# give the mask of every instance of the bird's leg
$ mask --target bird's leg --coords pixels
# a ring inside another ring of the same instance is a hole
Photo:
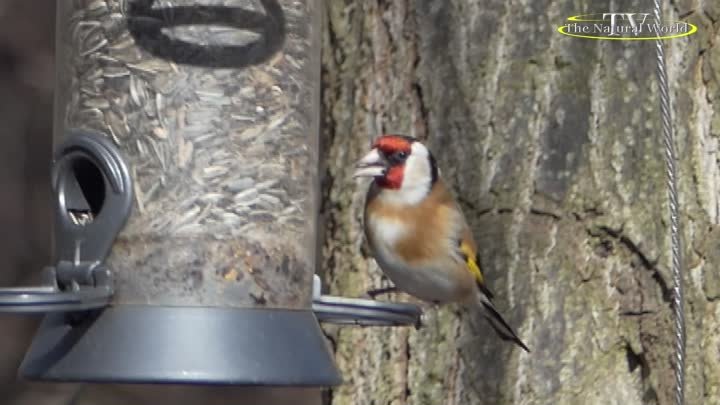
[[[420,330],[424,325],[423,321],[424,313],[419,316],[418,317],[416,321],[414,326],[416,330]]]
[[[372,299],[376,299],[376,296],[393,292],[398,292],[397,287],[393,286],[388,287],[369,290],[365,293]]]

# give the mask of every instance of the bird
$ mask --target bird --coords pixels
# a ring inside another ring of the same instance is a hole
[[[383,134],[374,141],[369,152],[357,162],[353,175],[355,179],[372,178],[366,197],[364,211],[364,233],[371,253],[379,267],[392,283],[392,287],[367,291],[371,297],[394,291],[402,291],[423,301],[440,305],[453,302],[479,304],[491,326],[501,339],[515,343],[529,353],[529,349],[493,304],[493,295],[483,274],[473,235],[462,211],[451,191],[442,179],[434,156],[426,146],[414,137],[395,134]]]

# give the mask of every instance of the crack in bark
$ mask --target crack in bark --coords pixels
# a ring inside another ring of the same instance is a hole
[[[466,208],[468,212],[472,213],[474,217],[480,217],[493,212],[494,210],[493,206],[481,208],[478,204],[466,198],[461,195],[457,195],[456,198],[461,207]]]
[[[620,316],[626,316],[630,317],[637,316],[642,316],[646,315],[657,314],[657,311],[649,310],[641,310],[637,311],[624,311],[620,313]]]
[[[627,346],[628,354],[635,357],[635,359],[639,360],[639,364],[642,366],[640,378],[641,385],[644,390],[643,396],[646,397],[646,393],[652,390],[649,379],[651,371],[650,365],[646,357],[645,352],[646,348],[643,339],[643,334],[644,330],[643,325],[643,319],[648,315],[639,315],[634,318],[638,333],[641,352],[637,353],[634,352],[629,344]],[[639,312],[643,312],[645,305],[645,295],[642,289],[642,283],[637,272],[632,272],[633,279],[639,291]],[[655,404],[657,401],[653,401]]]
[[[647,357],[647,353],[656,353],[647,350],[653,348],[655,344],[647,344],[658,339],[656,330],[646,330],[645,323],[654,321],[660,313],[659,309],[645,309],[646,295],[643,280],[638,272],[632,271],[632,276],[634,287],[628,291],[619,287],[615,286],[620,294],[637,294],[640,301],[636,304],[638,308],[620,312],[619,316],[628,319],[632,319],[638,334],[641,353],[636,353],[627,343],[626,350],[629,371],[633,372],[638,366],[642,368],[640,377],[643,393],[643,402],[657,404],[659,400],[658,392],[654,382],[650,377],[653,365],[660,365],[657,361],[656,356]],[[671,300],[671,292],[661,275],[657,265],[657,260],[651,258],[633,241],[623,232],[624,224],[617,229],[606,225],[593,225],[591,220],[576,212],[572,213],[578,221],[589,222],[586,226],[586,230],[591,239],[599,239],[605,248],[612,250],[612,245],[606,244],[608,238],[616,243],[635,258],[639,266],[650,272],[650,279],[657,285],[661,292],[663,301],[669,304]],[[608,251],[608,255],[598,255],[604,257],[610,257],[613,253]]]
[[[419,114],[419,122],[415,122],[415,127],[420,126],[422,129],[422,133],[417,134],[419,139],[426,139],[429,135],[429,112],[424,100],[423,91],[421,86],[417,80],[412,85],[414,93],[414,100],[416,104],[415,108]],[[416,50],[417,57],[414,67],[416,73],[420,58],[419,54]]]
[[[616,240],[637,258],[638,258],[643,268],[652,272],[652,278],[660,288],[663,300],[669,304],[672,300],[672,293],[667,283],[663,278],[657,266],[657,260],[651,260],[639,247],[639,246],[628,237],[622,233],[622,230],[616,230],[606,226],[600,226],[596,229],[602,230],[600,231]],[[591,232],[588,233],[592,236]]]
[[[691,9],[684,13],[680,14],[678,14],[679,19],[684,19],[692,15],[696,12],[696,9]]]
[[[407,333],[405,341],[405,367],[406,365],[405,374],[405,378],[404,397],[403,399],[406,403],[408,398],[412,396],[412,391],[410,387],[410,367],[411,351],[411,347],[409,339],[410,335],[411,334]]]
[[[713,19],[711,15],[703,7],[702,12],[702,14],[710,21],[712,25],[714,25],[716,21],[716,19]]]
[[[634,351],[629,343],[626,343],[625,347],[628,364],[628,368],[631,373],[635,371],[639,366],[641,369],[641,378],[645,379],[649,376],[650,372],[647,360],[642,352],[641,353],[637,353]]]
[[[557,221],[561,220],[562,216],[553,212],[549,211],[531,207],[529,213],[532,215],[551,218],[552,220]]]
[[[460,350],[458,347],[455,359],[448,372],[449,387],[447,405],[455,405],[459,402],[458,399],[459,394],[464,390],[457,388],[458,383],[458,379],[460,375],[461,359]],[[460,339],[461,333],[461,322],[456,322],[454,326],[453,341],[457,343]],[[458,320],[462,319],[461,314],[455,311],[454,314]]]
[[[650,378],[653,366],[659,366],[660,370],[656,379],[663,379],[665,362],[659,362],[656,346],[662,332],[654,329],[661,311],[657,309],[646,309],[646,290],[644,280],[651,280],[657,285],[661,292],[663,301],[669,305],[671,301],[671,292],[657,267],[657,260],[652,259],[632,240],[623,231],[624,225],[617,229],[604,225],[585,228],[591,238],[603,238],[608,237],[637,259],[639,266],[650,272],[650,278],[643,278],[639,272],[633,271],[632,276],[634,287],[627,291],[616,287],[620,294],[637,294],[639,300],[636,304],[639,309],[620,311],[619,316],[632,319],[638,334],[641,351],[637,353],[631,349],[629,342],[626,348],[630,373],[634,371],[638,366],[642,368],[640,379],[643,391],[643,402],[657,404],[659,400],[658,383],[662,388],[662,380],[656,381]],[[648,330],[648,325],[654,327]]]
[[[605,215],[605,212],[596,207],[590,207],[592,208],[587,208],[582,211],[584,212],[580,212],[574,211],[570,213],[575,219],[576,221],[581,222],[585,222],[596,219]]]
[[[657,392],[648,384],[650,373],[651,372],[649,363],[644,352],[636,353],[628,342],[625,346],[626,356],[629,371],[633,373],[639,366],[640,370],[640,377],[644,387],[643,400],[644,403],[657,403],[658,399]]]

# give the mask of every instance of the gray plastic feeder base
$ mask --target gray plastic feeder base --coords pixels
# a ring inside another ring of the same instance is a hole
[[[209,384],[259,386],[287,386],[324,387],[338,385],[341,380],[313,311],[265,309],[243,309],[141,306],[123,305],[88,314],[50,314],[44,319],[20,368],[22,378],[68,382]]]

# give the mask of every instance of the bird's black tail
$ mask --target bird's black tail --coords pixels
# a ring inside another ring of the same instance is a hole
[[[519,338],[515,332],[498,311],[488,297],[482,294],[481,303],[486,314],[485,315],[489,323],[501,339],[513,342],[522,348],[527,352],[531,352],[530,351],[526,344]]]

